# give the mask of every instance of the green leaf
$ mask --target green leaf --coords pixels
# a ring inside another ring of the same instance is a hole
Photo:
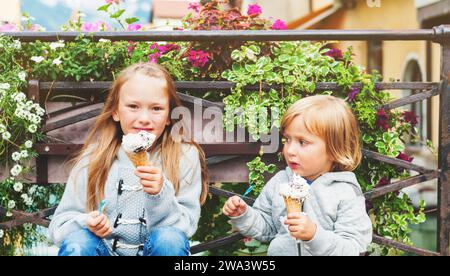
[[[112,5],[109,3],[110,4],[106,4],[101,6],[96,10],[99,11],[103,11],[107,12],[109,7]]]
[[[124,9],[121,9],[119,10],[110,16],[111,18],[116,19],[120,17],[125,11]]]
[[[380,149],[384,149],[385,148],[385,144],[383,142],[379,141],[375,143],[375,146]]]
[[[387,143],[391,140],[390,138],[390,136],[391,138],[390,133],[386,132],[384,133],[383,134],[383,141]]]
[[[132,24],[139,21],[139,18],[133,17],[131,18],[126,18],[125,21],[127,24]]]

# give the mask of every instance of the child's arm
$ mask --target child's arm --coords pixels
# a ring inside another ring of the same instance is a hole
[[[253,207],[247,206],[246,211],[242,215],[235,217],[230,217],[232,225],[237,228],[241,234],[252,237],[263,242],[267,242],[273,239],[278,232],[272,217],[272,198],[276,193],[274,192],[276,185],[280,183],[281,174],[279,173],[272,178],[265,186],[253,205]]]
[[[334,255],[338,256],[349,255],[353,255],[358,256],[360,253],[365,252],[372,239],[372,224],[366,212],[365,203],[365,199],[361,192],[361,195],[357,195],[352,198],[341,201],[338,207],[337,214],[337,219],[334,225],[334,231],[329,231],[325,230],[318,224],[314,238],[313,239],[304,243],[306,247],[313,255],[324,256],[329,256]]]
[[[194,146],[190,146],[185,151],[180,161],[180,187],[178,195],[175,195],[175,191],[172,183],[164,176],[162,187],[158,194],[152,195],[145,192],[145,210],[148,229],[157,226],[172,226],[177,228],[185,233],[189,238],[193,235],[197,229],[200,216],[200,197],[202,185],[201,176],[201,169],[198,151]]]
[[[63,196],[54,214],[49,226],[49,237],[58,245],[66,238],[68,234],[86,227],[86,222],[88,215],[85,211],[86,202],[85,200],[87,180],[87,164],[82,159],[72,170],[68,179]]]

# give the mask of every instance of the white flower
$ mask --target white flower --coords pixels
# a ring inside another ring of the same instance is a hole
[[[6,216],[7,217],[12,217],[13,214],[11,213],[13,212],[7,211]]]
[[[25,147],[28,148],[32,148],[33,144],[33,142],[29,140],[28,139],[25,143]]]
[[[12,47],[15,49],[21,49],[21,42],[18,40],[14,40]]]
[[[57,57],[59,58],[54,59],[52,63],[55,65],[60,65],[62,63],[61,58],[62,57]]]
[[[18,76],[21,81],[26,81],[27,73],[24,71],[22,71],[18,73]]]
[[[22,166],[17,164],[10,170],[10,173],[14,176],[15,176],[19,175],[22,171]]]
[[[99,42],[104,43],[108,43],[112,41],[108,39],[105,39],[101,38],[100,40],[99,38]]]
[[[21,197],[23,200],[25,204],[25,205],[30,206],[34,203],[33,202],[32,198],[27,195],[29,194],[22,194]]]
[[[2,132],[2,138],[5,140],[7,140],[11,138],[11,134],[7,131],[6,130],[3,134]]]
[[[63,40],[58,41],[60,42],[54,42],[50,43],[49,47],[53,50],[57,49],[58,48],[63,48],[65,45]]]
[[[15,93],[13,96],[13,99],[17,102],[21,102],[26,100],[26,95],[24,93],[20,92],[19,93]]]
[[[28,131],[31,133],[35,133],[37,130],[37,126],[33,124],[28,127]]]
[[[14,152],[11,157],[13,161],[19,161],[21,157],[21,154],[18,152]]]
[[[8,83],[0,83],[0,89],[4,90],[8,90],[10,88],[10,84]]]
[[[9,200],[8,203],[8,205],[7,205],[9,209],[13,209],[16,205],[15,201],[13,200]]]
[[[7,92],[1,89],[0,90],[0,101],[2,97],[3,98],[6,93]]]
[[[4,232],[1,228],[0,230],[0,238],[3,238],[4,234]]]
[[[31,195],[33,195],[37,189],[38,186],[37,185],[33,185],[29,190],[28,193]]]
[[[22,150],[20,153],[21,158],[27,158],[29,156],[27,151],[26,150]]]
[[[23,184],[20,182],[16,182],[13,187],[16,192],[21,192],[23,188]]]
[[[30,231],[31,230],[33,225],[30,223],[24,223],[23,226],[26,231]]]
[[[6,130],[6,126],[2,124],[0,124],[0,133],[4,133]]]
[[[44,59],[45,61],[44,57],[40,56],[35,56],[31,57],[31,60],[37,63],[39,63],[43,61]]]
[[[81,12],[78,12],[78,17],[86,17],[86,14]]]

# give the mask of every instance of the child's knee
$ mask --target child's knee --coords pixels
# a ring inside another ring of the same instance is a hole
[[[145,245],[144,250],[145,250],[144,255],[155,255],[178,256],[189,255],[189,241],[186,235],[180,230],[174,227],[167,226],[163,227],[157,227],[151,231]]]
[[[93,233],[86,229],[81,230],[77,231],[70,234],[62,241],[61,246],[59,250],[58,255],[63,256],[93,256],[97,255],[96,251],[98,246],[101,241],[102,240],[93,234]]]

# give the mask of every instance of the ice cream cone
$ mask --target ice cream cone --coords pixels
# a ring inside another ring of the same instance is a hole
[[[127,154],[129,158],[135,166],[136,167],[140,166],[144,166],[148,165],[147,154],[146,156],[146,151],[143,150],[136,153],[134,152],[127,152]]]
[[[297,198],[287,197],[288,196],[283,196],[288,214],[293,213],[301,213],[302,211],[301,200]]]

